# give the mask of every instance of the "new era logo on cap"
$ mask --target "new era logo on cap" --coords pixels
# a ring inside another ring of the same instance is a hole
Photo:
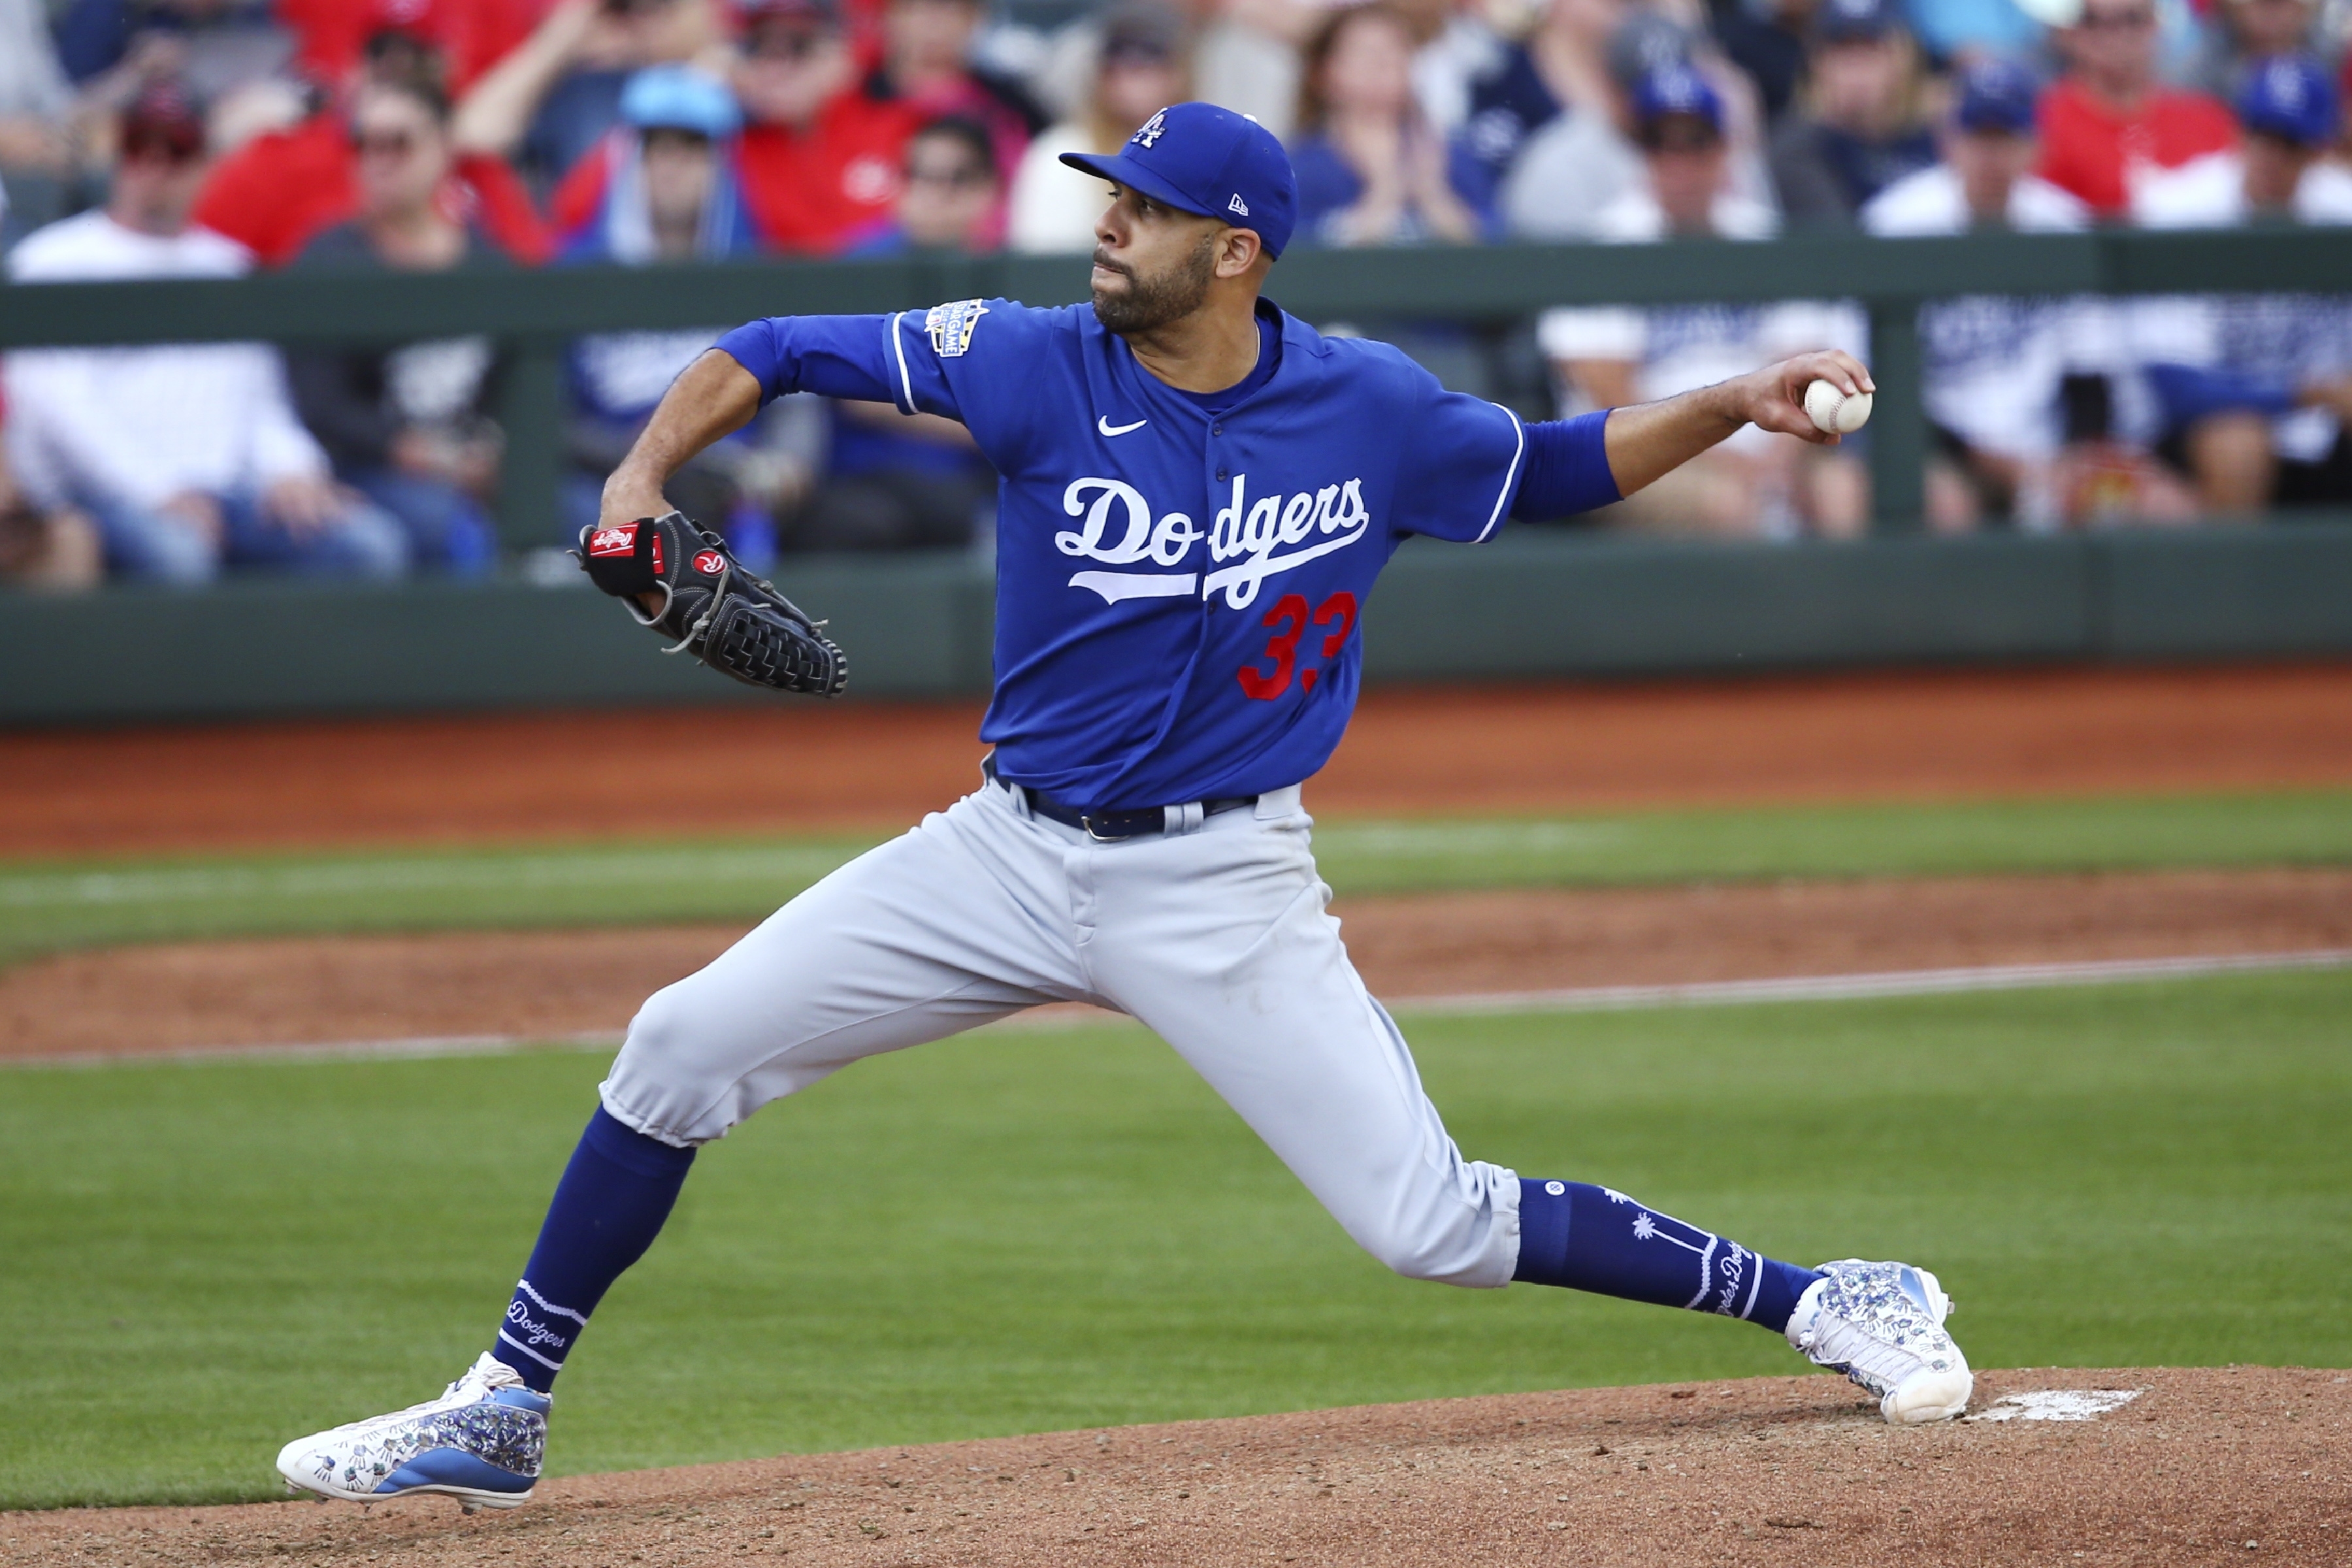
[[[1246,219],[1268,255],[1279,257],[1292,234],[1297,208],[1296,181],[1286,154],[1273,134],[1247,117],[1203,101],[1172,105],[1151,115],[1117,154],[1065,153],[1060,161],[1181,211],[1225,220]]]

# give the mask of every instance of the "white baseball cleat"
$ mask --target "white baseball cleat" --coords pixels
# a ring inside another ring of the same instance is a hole
[[[440,1398],[298,1439],[282,1448],[276,1466],[292,1489],[313,1491],[321,1497],[362,1501],[421,1492],[456,1496],[469,1513],[478,1507],[510,1509],[529,1500],[541,1469],[551,1396],[529,1389],[515,1371],[486,1352]]]
[[[1819,1266],[1823,1277],[1806,1289],[1786,1328],[1789,1342],[1816,1363],[1843,1373],[1853,1382],[1879,1397],[1882,1415],[1892,1425],[1919,1425],[1955,1418],[1966,1409],[1974,1381],[1966,1359],[1943,1325],[1954,1308],[1933,1274],[1901,1263],[1843,1259]]]

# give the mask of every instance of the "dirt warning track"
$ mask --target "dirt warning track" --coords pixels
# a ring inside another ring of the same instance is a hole
[[[1461,1568],[1580,1564],[2022,1565],[2330,1564],[2352,1560],[2352,1381],[2342,1372],[2245,1368],[1982,1373],[1973,1420],[1918,1430],[1888,1428],[1858,1390],[1826,1375],[1500,1396],[961,1443],[556,1480],[518,1511],[465,1517],[446,1500],[418,1499],[372,1508],[294,1502],[205,1509],[158,1508],[0,1516],[0,1556],[14,1564],[299,1563],[403,1568],[493,1563],[511,1568],[741,1563],[997,1568],[1299,1563]],[[2104,1399],[2049,1399],[2054,1391],[2100,1391]]]
[[[2002,671],[1372,690],[1308,798],[1325,816],[1440,816],[1644,805],[2212,790],[2352,784],[2352,664],[2187,669]],[[0,773],[10,784],[0,856],[163,853],[366,844],[496,842],[899,827],[976,786],[978,704],[780,703],[754,708],[254,723],[0,734]]]

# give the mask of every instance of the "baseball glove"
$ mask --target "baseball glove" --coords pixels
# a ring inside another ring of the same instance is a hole
[[[703,663],[745,683],[830,698],[840,693],[846,680],[846,656],[814,622],[767,582],[751,574],[733,557],[722,538],[675,511],[618,525],[583,528],[578,557],[595,585],[618,598],[638,622],[676,641],[664,653],[690,652]],[[660,595],[659,613],[647,614],[637,596],[649,593]]]

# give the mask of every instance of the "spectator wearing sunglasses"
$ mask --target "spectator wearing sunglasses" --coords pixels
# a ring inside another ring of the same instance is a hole
[[[2074,22],[2053,33],[2067,70],[2042,96],[2038,113],[2042,150],[2042,176],[2086,203],[2100,217],[2122,217],[2128,211],[2132,181],[2155,169],[2169,169],[2233,145],[2237,130],[2227,108],[2208,94],[2172,88],[2158,79],[2158,20],[2153,0],[2081,0]]]
[[[951,114],[935,119],[917,132],[907,144],[900,192],[892,216],[853,239],[844,253],[853,257],[894,256],[916,250],[940,250],[977,255],[995,248],[1002,184],[989,128],[974,119]]]
[[[996,479],[962,424],[929,414],[903,415],[889,405],[835,400],[827,405],[832,419],[825,482],[813,501],[784,526],[784,547],[799,552],[968,547],[991,516]],[[928,123],[908,141],[895,216],[849,249],[851,255],[885,256],[927,251],[969,254],[993,248],[1003,189],[987,127],[971,119],[949,115]]]
[[[445,80],[445,61],[432,43],[401,19],[395,0],[378,0],[377,16],[387,23],[370,36],[352,76],[320,99],[314,111],[293,126],[254,137],[218,162],[207,177],[195,208],[195,222],[242,243],[269,267],[286,264],[320,230],[352,216],[361,201],[356,154],[349,132],[349,105],[370,85],[411,86],[438,93]],[[514,259],[536,264],[550,254],[551,242],[530,194],[503,158],[459,143],[438,196],[447,211],[475,215],[484,231]]]
[[[287,355],[289,377],[303,421],[330,454],[338,477],[401,521],[417,563],[466,577],[487,572],[495,560],[495,535],[486,508],[496,481],[502,437],[488,416],[496,360],[488,339],[470,335],[385,347],[297,351]],[[357,161],[358,213],[314,237],[294,263],[295,270],[350,275],[502,268],[505,258],[475,224],[447,211],[438,198],[453,163],[446,100],[428,86],[381,83],[362,89],[352,102],[349,132]]]
[[[278,355],[264,344],[204,343],[137,348],[18,351],[8,357],[10,458],[26,495],[40,508],[79,507],[98,521],[110,568],[127,576],[177,585],[201,585],[233,565],[359,577],[395,577],[408,563],[407,540],[396,521],[332,481],[327,458],[290,407]],[[169,83],[146,89],[121,116],[120,163],[108,205],[30,235],[9,258],[16,283],[170,277],[227,278],[247,271],[253,258],[241,246],[189,221],[205,170],[204,121],[194,103]]]
[[[731,82],[746,118],[740,154],[745,197],[767,243],[775,249],[803,254],[831,254],[892,214],[899,193],[905,144],[927,117],[905,100],[879,100],[859,89],[856,61],[833,0],[736,0],[743,33]]]

